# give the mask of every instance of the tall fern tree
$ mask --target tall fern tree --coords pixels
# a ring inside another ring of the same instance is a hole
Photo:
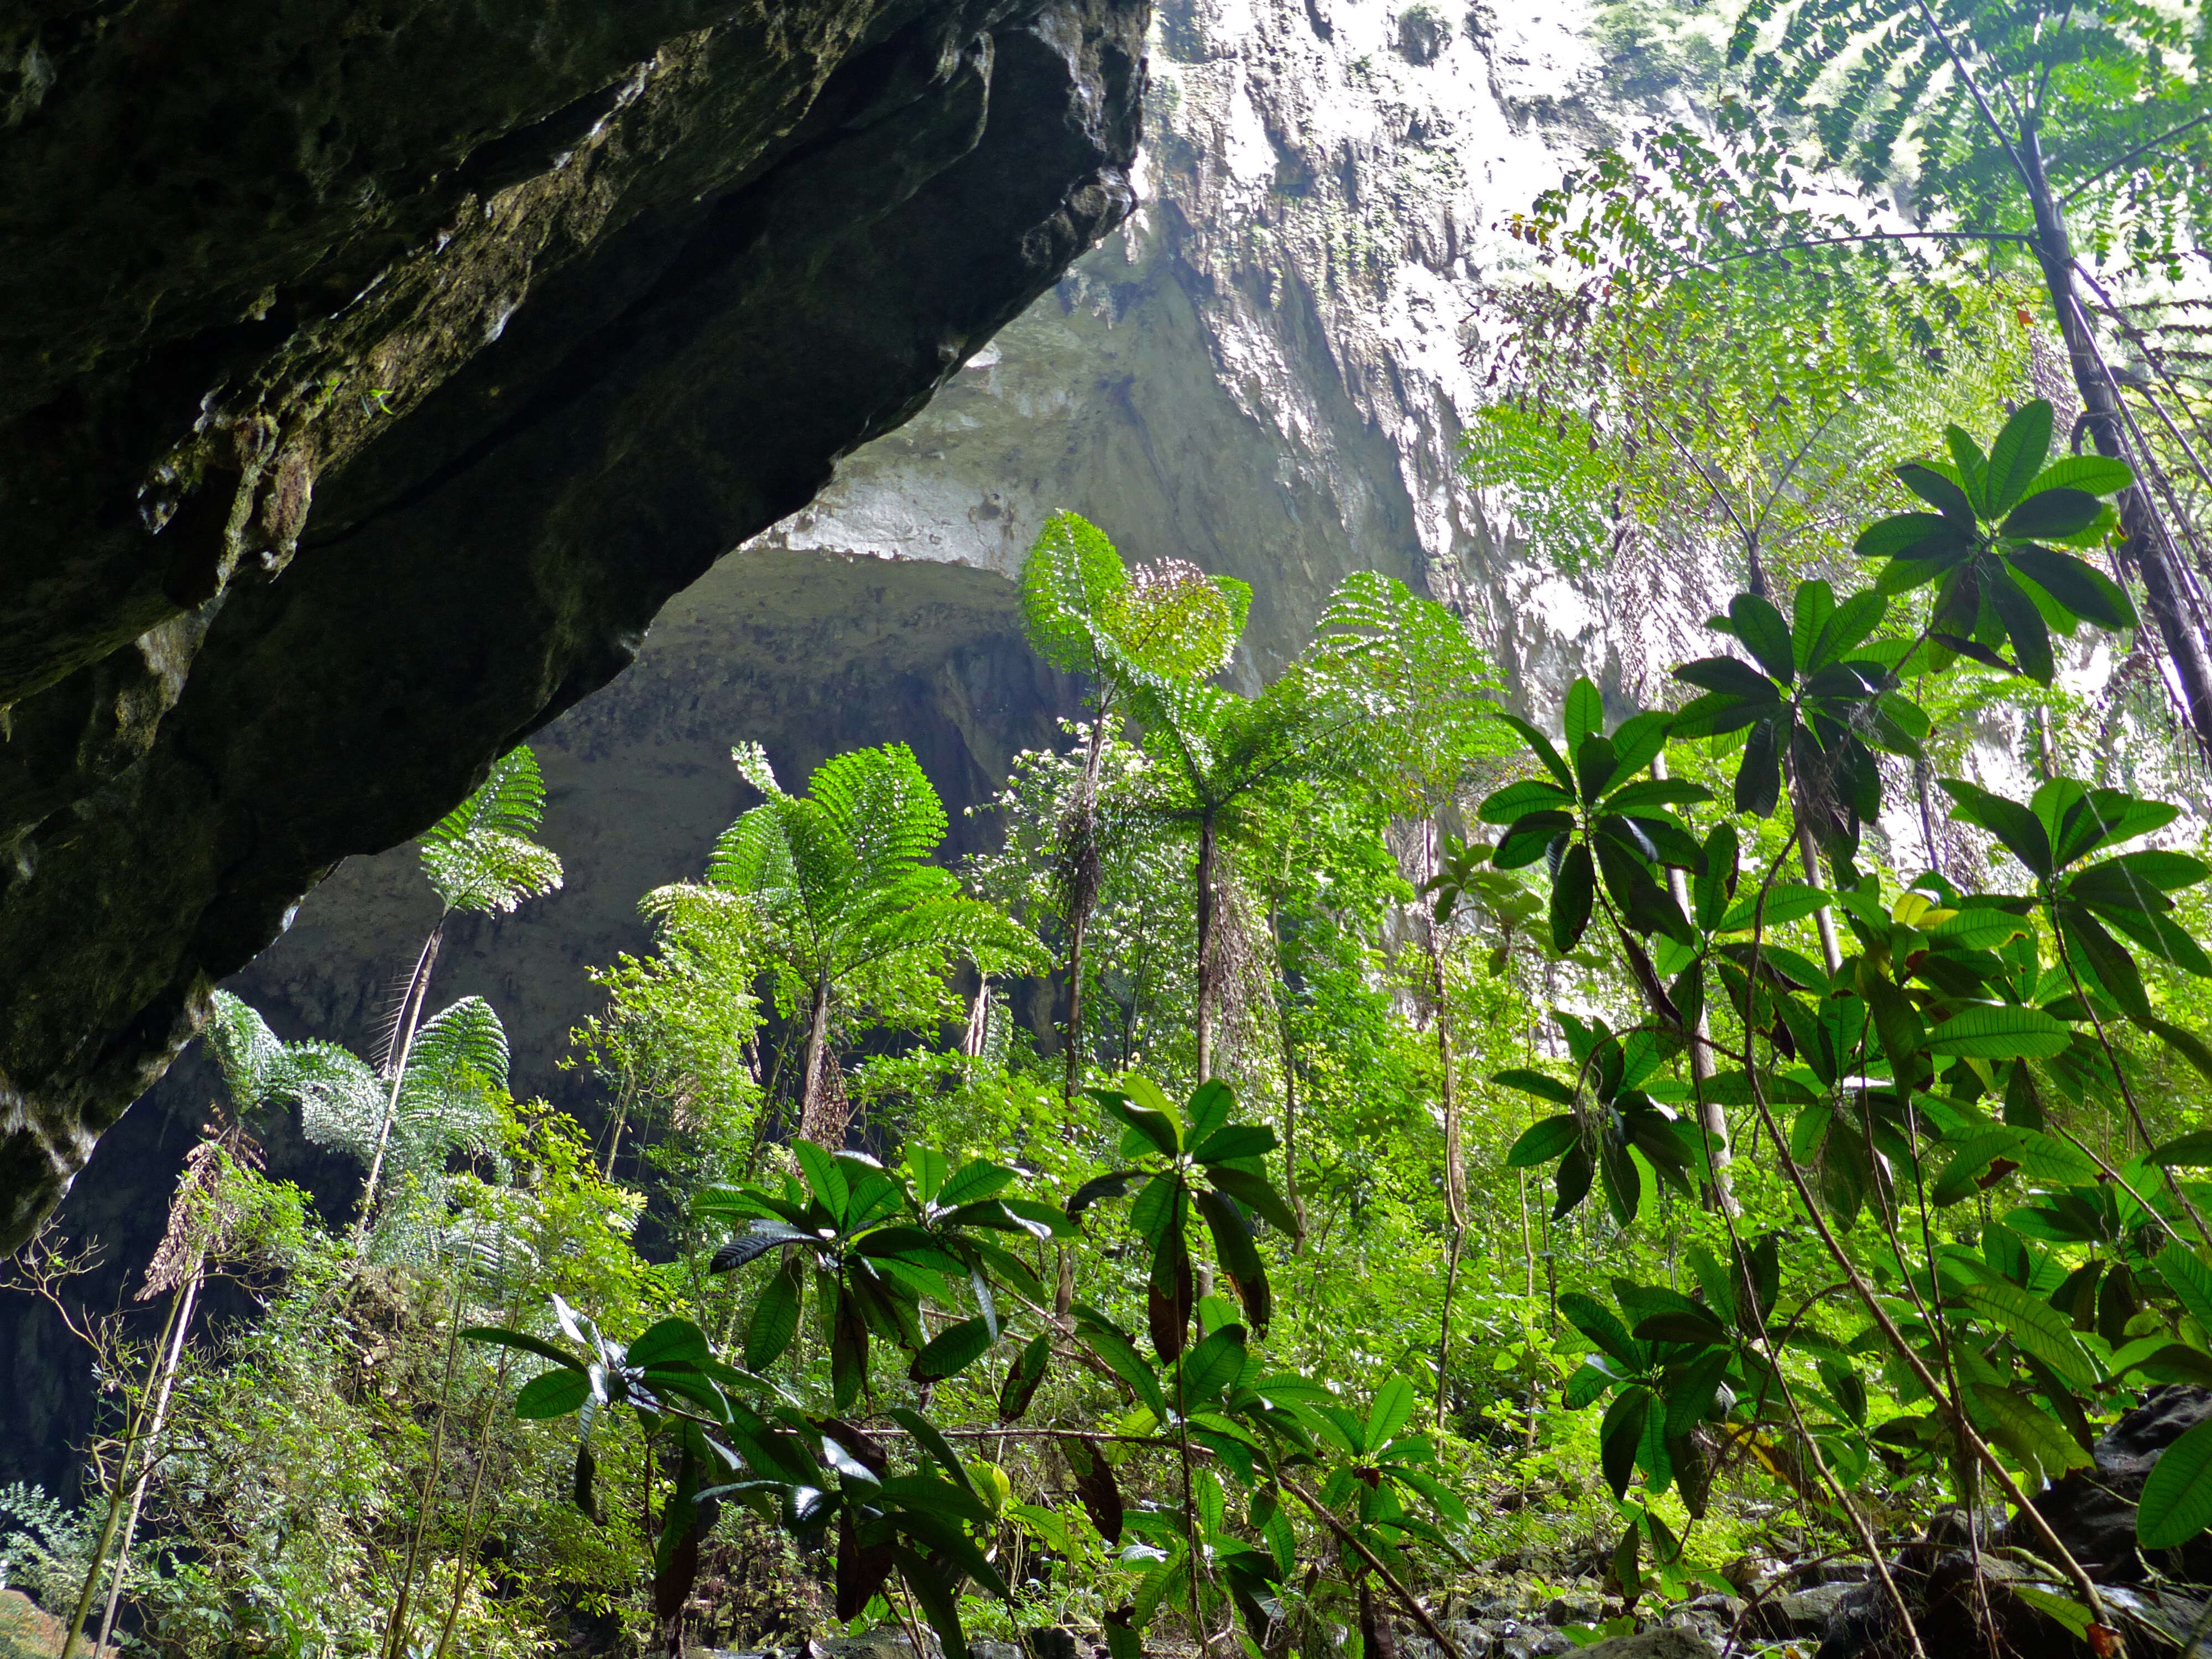
[[[1023,608],[1030,643],[1047,661],[1083,680],[1092,718],[1085,768],[1058,832],[1060,853],[1056,879],[1066,939],[1069,1003],[1066,1043],[1065,1097],[1072,1103],[1082,1078],[1085,939],[1100,882],[1100,769],[1108,739],[1146,684],[1196,684],[1227,666],[1249,615],[1250,588],[1235,579],[1211,577],[1187,561],[1166,559],[1131,569],[1106,534],[1079,515],[1064,510],[1048,520],[1030,552],[1022,574]]]
[[[441,904],[439,918],[425,941],[398,1003],[381,1070],[389,1086],[370,1152],[360,1211],[365,1225],[385,1174],[388,1146],[404,1105],[400,1091],[422,1024],[432,976],[447,923],[454,914],[512,914],[525,900],[560,889],[564,875],[559,857],[532,839],[543,817],[545,793],[538,764],[528,746],[519,746],[494,763],[483,784],[420,838],[422,871]],[[500,1075],[505,1076],[504,1036],[501,1037]]]
[[[843,1144],[848,1110],[831,1042],[838,1023],[869,1013],[896,1015],[919,983],[940,977],[964,957],[988,976],[1042,970],[1047,961],[1033,937],[994,906],[965,896],[951,873],[928,861],[947,835],[948,822],[937,793],[908,748],[896,744],[835,756],[813,771],[805,795],[786,793],[757,744],[732,750],[740,774],[767,799],[742,815],[716,842],[707,886],[744,901],[757,919],[759,959],[776,973],[793,1016],[805,1021],[804,1056],[799,1087],[800,1137],[829,1146]],[[649,902],[665,909],[697,890],[680,886],[660,890]]]

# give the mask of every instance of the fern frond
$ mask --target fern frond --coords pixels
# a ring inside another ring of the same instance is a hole
[[[484,783],[422,838],[421,854],[424,873],[448,910],[509,913],[526,899],[559,889],[564,877],[559,857],[530,839],[542,817],[545,793],[537,761],[527,746],[520,746],[495,763]]]
[[[1109,609],[1127,590],[1129,577],[1118,552],[1102,532],[1076,514],[1062,511],[1048,519],[1030,550],[1022,572],[1022,603],[1026,630],[1032,647],[1050,663],[1066,672],[1097,675],[1097,641]]]
[[[348,1154],[366,1167],[374,1158],[389,1098],[389,1084],[360,1058],[335,1043],[312,1040],[286,1045],[282,1059],[271,1074],[271,1096],[296,1102],[301,1108],[302,1132],[311,1143]]]
[[[284,1047],[257,1010],[231,994],[219,989],[212,994],[212,1012],[203,1035],[216,1059],[234,1110],[241,1115],[261,1104],[271,1094],[272,1075],[283,1060]]]
[[[763,795],[775,797],[783,793],[763,746],[757,742],[745,742],[734,745],[731,752],[732,761],[741,778]]]

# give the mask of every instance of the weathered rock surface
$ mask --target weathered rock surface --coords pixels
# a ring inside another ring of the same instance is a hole
[[[199,1020],[209,987],[264,946],[325,870],[413,835],[465,793],[495,754],[571,707],[629,662],[654,612],[733,546],[807,501],[839,455],[898,424],[1128,209],[1142,71],[1143,0],[800,0],[731,9],[675,0],[610,8],[559,0],[489,0],[464,8],[304,0],[279,12],[124,4],[0,6],[0,59],[20,71],[0,112],[0,1246],[12,1245],[58,1196],[101,1131],[165,1066]]]

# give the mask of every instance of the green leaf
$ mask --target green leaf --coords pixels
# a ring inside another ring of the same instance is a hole
[[[1762,896],[1755,895],[1739,900],[1712,932],[1748,931],[1757,919],[1768,929],[1808,917],[1832,902],[1826,891],[1796,880],[1778,882]]]
[[[2040,489],[2021,502],[2005,519],[1999,529],[2005,538],[2021,540],[2062,539],[2088,527],[2102,514],[2102,502],[2084,490],[2063,486]]]
[[[1209,1229],[1222,1269],[1230,1276],[1255,1334],[1264,1338],[1272,1317],[1272,1293],[1264,1267],[1249,1231],[1232,1201],[1218,1192],[1197,1188],[1192,1196]]]
[[[1559,1310],[1577,1328],[1611,1358],[1631,1370],[1639,1370],[1645,1362],[1644,1352],[1613,1311],[1584,1292],[1563,1292],[1559,1298]]]
[[[2019,672],[2040,685],[2051,685],[2057,668],[2047,626],[2028,595],[2008,574],[1993,573],[1984,580],[1983,591],[2003,623],[2013,645]]]
[[[1796,681],[1796,667],[1790,627],[1773,605],[1755,595],[1741,593],[1731,599],[1729,615],[1735,635],[1771,678],[1787,686]]]
[[[1936,507],[1945,519],[1963,528],[1974,523],[1976,517],[1971,501],[1959,485],[1931,467],[1917,463],[1905,463],[1894,469],[1897,477],[1923,501]]]
[[[1545,735],[1528,722],[1502,711],[1496,716],[1520,735],[1531,750],[1552,774],[1563,789],[1571,793],[1575,788],[1574,776],[1565,760]]]
[[[2024,1351],[2033,1354],[2068,1382],[2085,1389],[2094,1389],[2100,1380],[2098,1370],[2063,1316],[2025,1291],[2005,1282],[1976,1282],[1960,1286],[1954,1293],[1956,1298],[1986,1316],[2008,1333]]]
[[[1181,1151],[1180,1131],[1172,1116],[1164,1110],[1140,1106],[1118,1091],[1094,1089],[1090,1091],[1106,1113],[1137,1135],[1153,1150],[1171,1158]]]
[[[2020,574],[2033,580],[2068,612],[2109,630],[2140,625],[2135,607],[2124,590],[2087,562],[2053,550],[2030,546],[2012,550],[2008,561]]]
[[[2197,1424],[2167,1448],[2153,1467],[2138,1501],[2136,1528],[2139,1543],[2149,1551],[2175,1548],[2191,1540],[2212,1522],[2212,1420]]]
[[[1364,1445],[1370,1456],[1395,1437],[1411,1418],[1417,1402],[1417,1393],[1412,1382],[1402,1376],[1393,1376],[1376,1390],[1364,1428]]]
[[[628,1346],[624,1355],[629,1364],[644,1368],[676,1364],[697,1366],[713,1357],[705,1334],[692,1321],[672,1316],[655,1322]]]
[[[1492,1075],[1491,1082],[1496,1085],[1516,1090],[1558,1104],[1571,1106],[1576,1099],[1575,1089],[1565,1082],[1531,1068],[1506,1068]]]
[[[1050,1332],[1042,1332],[1031,1339],[1012,1362],[999,1398],[999,1415],[1002,1421],[1015,1421],[1023,1417],[1046,1374],[1050,1358]]]
[[[952,1209],[994,1197],[1017,1177],[1015,1171],[987,1160],[978,1158],[965,1164],[945,1181],[933,1200],[940,1208]]]
[[[979,1316],[950,1326],[921,1349],[912,1363],[910,1373],[915,1382],[938,1381],[956,1375],[981,1358],[993,1343],[988,1322]]]
[[[519,1419],[535,1419],[555,1418],[578,1410],[592,1395],[592,1385],[586,1372],[564,1366],[534,1377],[517,1392],[513,1411]]]
[[[1970,1004],[1935,1027],[1928,1048],[1932,1054],[1984,1059],[2051,1058],[2064,1052],[2073,1041],[2069,1028],[2041,1010],[2013,1005]]]
[[[2043,825],[2027,807],[1983,790],[1963,780],[1941,779],[1938,783],[1955,801],[1951,817],[1989,830],[2035,876],[2048,877],[2053,871],[2051,844]]]
[[[1600,1428],[1601,1471],[1616,1500],[1625,1495],[1644,1434],[1650,1405],[1650,1395],[1642,1385],[1632,1384],[1620,1392],[1608,1407]]]
[[[1178,1364],[1178,1374],[1182,1392],[1181,1404],[1185,1415],[1215,1401],[1235,1382],[1245,1365],[1247,1356],[1244,1328],[1231,1324],[1217,1330],[1188,1351]]]
[[[1533,1168],[1548,1164],[1580,1143],[1579,1121],[1571,1113],[1544,1119],[1522,1133],[1507,1153],[1506,1163],[1508,1168]]]
[[[1596,687],[1586,678],[1577,678],[1568,690],[1564,714],[1565,744],[1570,752],[1577,750],[1587,737],[1602,732],[1604,713],[1602,698]]]
[[[2192,1318],[2207,1331],[2212,1331],[2212,1268],[2191,1249],[2170,1240],[2154,1259],[2153,1265]]]
[[[510,1347],[534,1354],[582,1373],[585,1368],[582,1361],[553,1344],[527,1333],[508,1328],[493,1327],[470,1327],[458,1332],[459,1339],[488,1345]]]
[[[2052,405],[2045,399],[2033,399],[2012,415],[1992,443],[1984,474],[1984,516],[1994,518],[2003,514],[2024,497],[2040,470],[2050,449],[2053,417]]]
[[[1574,949],[1586,930],[1595,901],[1595,884],[1593,860],[1588,846],[1578,842],[1567,849],[1554,878],[1550,909],[1550,923],[1553,948],[1556,955],[1565,956]]]
[[[1736,810],[1760,818],[1771,817],[1780,799],[1781,777],[1777,721],[1763,720],[1751,728],[1733,788],[1732,800]]]
[[[849,1189],[846,1177],[833,1154],[808,1140],[794,1140],[792,1149],[811,1194],[835,1221],[842,1224],[849,1199]]]
[[[2154,1017],[2139,1023],[2155,1033],[2209,1080],[2212,1080],[2212,1048],[2195,1034],[2169,1022]]]
[[[1928,560],[1935,556],[1933,550],[1947,553],[1966,544],[1957,525],[1939,514],[1917,511],[1879,519],[1862,532],[1854,543],[1854,553],[1864,557]]]
[[[1203,1164],[1260,1157],[1276,1147],[1277,1139],[1273,1128],[1258,1125],[1231,1124],[1219,1127],[1196,1145],[1191,1156]]]
[[[2132,470],[2123,461],[2093,454],[2063,456],[2037,475],[2026,493],[2030,495],[2050,489],[2069,488],[2099,496],[2115,495],[2133,482]]]
[[[1231,1197],[1281,1231],[1296,1238],[1304,1232],[1296,1215],[1265,1176],[1243,1170],[1218,1165],[1207,1167],[1206,1178],[1212,1187]]]
[[[759,1372],[787,1352],[797,1332],[800,1320],[804,1290],[804,1267],[797,1258],[785,1264],[768,1282],[748,1323],[742,1356],[746,1368]]]
[[[2093,1460],[2056,1419],[2011,1390],[1987,1383],[1972,1384],[1973,1397],[1993,1425],[1997,1442],[2021,1461],[2037,1466],[2048,1479],[2056,1480],[2067,1469],[2092,1467]]]

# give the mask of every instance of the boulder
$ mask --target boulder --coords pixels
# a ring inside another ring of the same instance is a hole
[[[2152,1389],[2142,1404],[2123,1416],[2093,1444],[2094,1468],[2070,1472],[2032,1500],[2035,1507],[2089,1576],[2100,1583],[2135,1583],[2143,1581],[2147,1569],[2135,1542],[2136,1502],[2151,1470],[2166,1447],[2212,1413],[2212,1392],[2200,1387],[2173,1385]],[[2202,1583],[2212,1577],[2212,1545],[2202,1537],[2160,1565],[2170,1578]],[[2015,1517],[2006,1532],[2007,1543],[2047,1558],[2049,1547],[2033,1524]]]
[[[1836,1609],[1855,1589],[1850,1583],[1830,1583],[1764,1597],[1752,1610],[1747,1626],[1757,1635],[1777,1639],[1820,1636]]]
[[[1659,1627],[1600,1642],[1580,1650],[1585,1659],[1717,1659],[1717,1650],[1700,1635],[1679,1627]]]

